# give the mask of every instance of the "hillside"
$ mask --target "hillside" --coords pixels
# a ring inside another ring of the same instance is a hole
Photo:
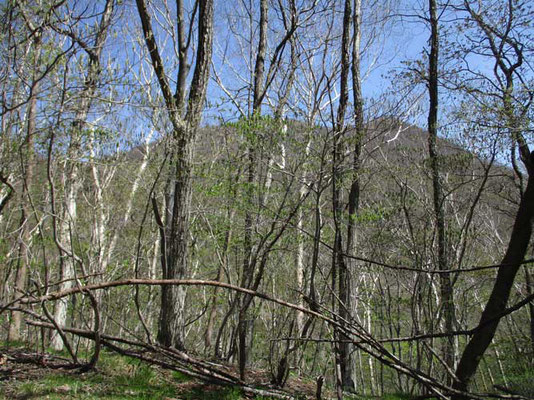
[[[326,311],[329,307],[331,292],[328,286],[332,240],[330,157],[320,146],[328,146],[329,130],[290,122],[283,133],[268,121],[259,133],[266,144],[259,147],[258,178],[251,204],[245,196],[246,176],[238,161],[244,157],[247,139],[239,126],[207,127],[200,131],[194,163],[193,203],[191,256],[195,266],[189,278],[215,281],[243,287],[243,272],[240,267],[246,210],[253,210],[257,222],[253,245],[259,268],[265,269],[259,291],[298,305],[310,306],[302,300],[314,278],[316,301]],[[432,313],[439,312],[439,302],[424,304],[425,293],[435,291],[434,275],[419,274],[417,270],[431,271],[435,268],[434,233],[426,148],[427,133],[418,127],[382,120],[368,130],[362,153],[360,209],[357,216],[358,250],[351,264],[354,308],[350,315],[378,340],[413,336],[442,329]],[[83,168],[83,188],[79,196],[80,213],[95,216],[76,227],[76,251],[82,251],[85,274],[99,274],[81,281],[88,285],[134,278],[153,279],[161,276],[158,256],[158,230],[150,201],[154,195],[161,208],[165,181],[151,184],[160,173],[165,147],[163,143],[136,148],[130,152],[104,158]],[[497,263],[512,222],[515,192],[511,170],[498,165],[492,165],[447,140],[439,141],[444,186],[447,191],[446,207],[450,270]],[[291,367],[304,379],[310,379],[318,372],[301,357],[329,358],[328,333],[320,324],[288,309],[278,309],[254,299],[254,316],[250,322],[256,344],[250,367],[268,370],[272,381],[283,371],[284,352],[291,356]],[[188,348],[200,356],[235,362],[234,307],[239,298],[237,292],[192,286],[187,290]],[[102,331],[109,335],[137,337],[157,322],[158,289],[149,286],[97,291]],[[462,305],[457,314],[457,326],[473,326],[476,322],[478,307],[493,274],[491,270],[456,275],[455,292]],[[106,182],[108,209],[103,215],[87,199],[99,194],[89,190],[96,170]],[[357,377],[363,390],[377,390],[368,384],[368,374],[374,374],[378,365],[360,349],[354,355],[362,367]],[[383,370],[381,380],[390,391],[406,390],[407,381],[398,378],[394,372]],[[408,341],[406,347],[392,345],[389,351],[401,356],[406,350],[418,358],[423,356],[418,342]],[[82,297],[69,305],[83,319],[70,322],[75,326],[82,322],[89,305]],[[92,248],[98,223],[103,223],[112,236]],[[294,324],[309,324],[312,329],[300,333],[304,342],[285,342],[283,338],[298,335]],[[322,236],[313,235],[317,212],[321,217]],[[349,169],[341,185],[348,187]],[[348,151],[343,164],[349,167],[350,155]],[[111,261],[108,265],[94,263],[107,258]],[[261,247],[278,236],[270,247]],[[51,274],[48,279],[53,282],[60,278]],[[347,152],[352,141],[349,130]],[[44,177],[41,188],[48,187]]]
[[[521,399],[528,396],[534,362],[534,277],[533,272],[534,174],[533,81],[534,8],[528,1],[378,2],[316,0],[184,1],[61,0],[32,2],[3,1],[0,5],[0,381],[0,395],[9,398],[299,398],[447,400]]]

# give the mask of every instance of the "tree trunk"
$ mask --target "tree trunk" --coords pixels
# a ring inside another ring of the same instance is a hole
[[[445,228],[445,201],[440,174],[439,155],[437,149],[438,111],[439,104],[438,93],[438,69],[439,47],[439,33],[436,0],[429,0],[429,5],[431,32],[431,48],[429,60],[428,83],[429,96],[430,100],[428,119],[428,142],[433,188],[434,221],[437,235],[438,259],[438,270],[448,270]],[[440,274],[440,292],[441,308],[445,326],[445,332],[452,332],[454,328],[454,321],[455,317],[452,282],[449,274]],[[453,369],[455,365],[455,339],[453,335],[446,339],[442,352],[444,361],[449,368]],[[448,384],[452,384],[452,378],[447,374]]]
[[[490,344],[494,336],[500,320],[497,316],[505,310],[508,301],[515,277],[525,257],[532,234],[532,226],[534,218],[534,174],[531,170],[534,163],[534,151],[530,156],[529,176],[526,189],[522,196],[516,216],[512,232],[506,253],[502,261],[489,299],[484,309],[477,329],[469,341],[464,350],[456,371],[458,381],[454,383],[453,387],[460,390],[467,391],[470,382],[475,374],[484,353]],[[453,400],[462,400],[466,398],[462,396],[454,396]]]
[[[333,288],[337,288],[337,307],[340,325],[344,325],[346,320],[350,317],[350,309],[351,291],[350,274],[345,261],[342,234],[342,214],[343,210],[341,184],[341,163],[343,156],[343,139],[346,130],[345,123],[345,117],[349,100],[348,89],[349,72],[351,68],[350,56],[352,10],[352,0],[346,0],[344,7],[341,64],[340,89],[340,97],[335,124],[333,141],[332,202],[334,218],[335,231],[332,262]],[[341,387],[337,390],[354,390],[354,383],[352,379],[352,364],[350,348],[346,336],[335,329],[335,339],[339,341],[335,346],[337,371]],[[349,195],[349,228],[347,232],[347,248],[353,250],[355,239],[355,231],[354,220],[359,194],[359,183],[355,175]],[[359,147],[357,144],[353,156],[356,163],[352,166],[358,168],[359,162]],[[353,79],[359,77],[358,65],[352,67],[352,72],[356,74]],[[359,43],[354,42],[353,46],[358,47]],[[356,17],[359,10],[354,10]],[[358,90],[358,83],[354,83],[356,88]]]
[[[352,170],[352,181],[348,197],[348,212],[346,254],[353,257],[356,253],[357,241],[356,219],[359,208],[360,194],[360,180],[361,152],[362,144],[365,133],[364,128],[363,99],[361,87],[360,64],[361,18],[361,0],[354,0],[353,18],[352,59],[351,67],[353,92],[353,104],[355,117]],[[356,269],[356,263],[354,259],[346,259],[347,270],[340,272],[340,289],[340,298],[345,307],[340,311],[340,316],[344,319],[351,318],[352,303],[351,299],[352,293],[351,275]],[[340,345],[340,349],[342,365],[342,379],[343,387],[347,390],[355,390],[355,385],[352,377],[353,373],[351,351],[351,346],[347,337],[342,336],[343,341]],[[343,286],[341,284],[343,278]]]
[[[261,115],[261,110],[264,88],[264,76],[267,40],[268,14],[268,0],[261,0],[260,5],[259,35],[254,74],[253,98],[252,111],[252,129],[254,129],[255,119]],[[253,219],[251,210],[247,210],[245,216],[244,249],[243,270],[241,283],[243,287],[248,287],[252,284],[254,271],[254,265],[252,265],[252,241]],[[238,317],[238,359],[240,375],[241,379],[245,379],[245,370],[247,362],[247,356],[248,352],[247,345],[248,326],[250,322],[247,315],[246,304],[250,302],[243,298]],[[254,191],[253,189],[256,176],[257,150],[256,152],[255,143],[250,143],[248,150],[248,169],[247,173],[248,195],[249,206],[253,204]]]
[[[31,231],[30,222],[32,213],[31,204],[31,195],[30,190],[33,184],[34,174],[34,137],[36,133],[37,103],[37,96],[39,89],[39,80],[33,80],[31,85],[30,96],[27,108],[26,121],[26,135],[24,143],[21,149],[21,165],[23,176],[21,199],[22,206],[20,222],[19,245],[19,261],[17,267],[14,286],[14,296],[17,297],[26,291],[27,277],[31,261],[31,249],[30,251]],[[21,339],[22,312],[12,311],[8,334],[8,341],[16,341]],[[36,75],[38,75],[38,65],[40,58],[42,39],[39,33],[34,36],[33,72]]]
[[[107,0],[98,27],[98,31],[91,48],[86,50],[89,58],[84,83],[71,132],[71,139],[67,153],[67,157],[63,179],[65,194],[61,224],[58,230],[58,239],[61,244],[69,253],[73,254],[74,250],[71,240],[72,232],[75,227],[77,218],[77,198],[81,183],[78,175],[79,169],[79,161],[81,157],[81,143],[92,102],[98,83],[101,71],[100,58],[107,37],[116,0]],[[75,275],[75,258],[65,253],[60,248],[60,281],[59,290],[66,290],[73,286],[72,279]],[[67,321],[67,299],[61,299],[55,304],[54,315],[55,322],[60,326],[65,326]],[[63,350],[63,342],[58,332],[52,332],[51,345],[57,351]]]
[[[173,162],[174,178],[174,185],[171,189],[170,200],[167,204],[166,229],[166,267],[163,271],[163,279],[182,279],[187,276],[188,262],[189,212],[190,208],[191,194],[192,148],[192,143],[180,143],[178,147],[178,151]],[[162,287],[162,291],[159,326],[157,340],[162,344],[180,349],[184,349],[184,326],[185,288],[180,286]]]
[[[172,93],[154,34],[150,16],[144,0],[136,0],[137,7],[142,26],[145,41],[158,82],[164,98],[169,118],[173,128],[171,148],[171,157],[166,197],[165,227],[162,237],[162,274],[164,278],[173,279],[185,278],[188,274],[188,251],[189,219],[191,195],[193,145],[196,132],[200,121],[205,99],[211,61],[213,34],[213,0],[199,0],[198,5],[198,27],[195,67],[189,90],[186,117],[182,116],[183,102],[188,67],[187,62],[187,54],[189,43],[184,37],[185,20],[182,1],[177,1],[178,46],[180,51],[177,87],[174,94]],[[184,328],[185,288],[178,286],[162,288],[160,316],[157,340],[164,345],[184,349]]]

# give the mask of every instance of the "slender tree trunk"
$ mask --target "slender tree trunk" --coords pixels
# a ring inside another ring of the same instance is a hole
[[[357,236],[356,219],[359,207],[360,193],[360,181],[361,149],[364,136],[363,111],[363,99],[361,87],[360,64],[361,18],[361,0],[354,0],[354,5],[352,21],[353,30],[352,47],[352,61],[351,65],[353,94],[353,103],[355,118],[353,150],[352,181],[348,197],[348,212],[347,231],[346,254],[355,256],[357,244]],[[351,274],[356,271],[356,262],[352,259],[346,259],[347,271],[340,270],[340,298],[344,305],[339,314],[344,320],[351,317],[352,304],[351,297],[352,293]],[[342,374],[343,386],[345,390],[354,390],[355,386],[353,378],[353,366],[351,346],[347,337],[342,336],[343,341],[340,345],[340,349],[342,365]]]
[[[304,212],[300,207],[297,217],[297,238],[298,246],[296,256],[296,281],[298,290],[304,293],[305,283],[305,249],[304,234],[302,233],[304,226]],[[304,313],[300,312],[297,312],[296,321],[297,332],[299,336],[303,332],[304,324]],[[307,183],[305,179],[304,172],[301,177],[303,183],[299,190],[299,194],[302,199],[305,195],[307,188]],[[298,304],[304,307],[303,297],[299,296]]]
[[[31,260],[30,241],[31,243],[31,229],[30,224],[32,214],[31,201],[31,188],[33,184],[34,174],[34,138],[36,134],[37,102],[37,97],[40,85],[38,80],[34,79],[31,85],[29,102],[27,106],[26,121],[26,135],[24,143],[20,151],[20,157],[23,176],[21,198],[22,208],[20,222],[19,245],[19,261],[17,267],[14,285],[14,297],[19,296],[26,291],[28,270],[30,266]],[[13,341],[20,340],[21,336],[22,313],[15,311],[11,315],[11,320],[8,333],[8,340]],[[37,33],[34,38],[33,71],[36,76],[38,73],[38,64],[40,61],[40,57],[42,41],[41,35]]]
[[[259,35],[254,74],[254,79],[252,113],[252,124],[255,125],[255,119],[260,117],[262,101],[264,89],[264,77],[267,40],[268,14],[268,0],[260,0],[260,7]],[[238,317],[238,359],[240,375],[241,379],[245,379],[245,372],[248,355],[247,337],[249,333],[248,328],[250,323],[246,304],[250,302],[243,296]],[[253,282],[254,267],[252,257],[252,239],[253,221],[252,210],[246,210],[245,219],[244,246],[243,273],[241,284],[245,287],[249,287]],[[251,143],[248,149],[248,169],[247,173],[248,195],[248,202],[251,207],[254,202],[254,185],[256,178],[256,174],[257,152],[255,143]]]
[[[445,201],[440,174],[439,155],[437,149],[438,111],[439,104],[438,95],[438,79],[439,35],[436,0],[429,0],[429,5],[431,32],[431,47],[429,61],[428,83],[430,102],[428,120],[428,145],[432,177],[433,191],[434,218],[437,235],[438,259],[438,269],[443,270],[448,270],[445,228]],[[452,282],[449,274],[440,274],[440,293],[441,307],[446,332],[452,332],[454,328],[454,321],[455,317]],[[455,365],[455,347],[454,336],[447,338],[443,348],[443,358],[448,367],[453,369]],[[448,384],[452,384],[452,378],[447,375]]]
[[[77,199],[81,184],[79,176],[79,164],[81,156],[81,143],[88,116],[101,73],[100,57],[108,35],[115,3],[116,0],[107,0],[98,27],[97,34],[91,48],[87,48],[88,58],[87,70],[84,82],[84,86],[80,93],[80,98],[72,128],[70,141],[64,168],[63,183],[65,194],[62,217],[58,233],[58,240],[67,252],[74,255],[74,249],[72,241],[72,233],[76,226],[77,216]],[[60,281],[59,290],[66,290],[72,287],[75,274],[75,259],[60,248]],[[67,299],[61,299],[55,304],[54,315],[55,322],[60,326],[65,326],[67,322]],[[52,332],[51,345],[54,349],[59,351],[63,349],[63,342],[58,332]]]
[[[332,203],[335,229],[332,259],[333,288],[337,288],[337,296],[339,300],[334,302],[340,317],[339,321],[342,326],[350,316],[350,307],[351,293],[350,274],[345,261],[342,234],[342,211],[343,213],[341,182],[341,164],[343,156],[343,139],[346,133],[345,118],[349,98],[348,89],[349,73],[351,69],[350,57],[351,53],[350,44],[351,44],[352,0],[346,0],[344,8],[341,62],[340,97],[333,136]],[[350,347],[347,342],[347,337],[335,329],[334,335],[337,341],[335,345],[336,361],[336,373],[339,374],[338,381],[338,390],[354,390],[354,383],[352,379],[352,362],[350,354]],[[356,211],[359,188],[357,179],[355,179],[354,184],[351,188],[352,199],[349,199],[349,208],[352,213],[348,218],[354,218]],[[348,246],[353,249],[355,229],[353,224],[347,235]],[[359,154],[353,153],[354,158],[359,161]],[[353,72],[358,77],[359,71],[353,68]],[[353,45],[358,47],[358,42]]]
[[[70,255],[75,251],[71,239],[72,229],[77,216],[77,204],[76,199],[80,184],[78,177],[78,170],[77,161],[71,163],[71,170],[67,177],[63,179],[65,191],[65,201],[63,209],[63,214],[58,231],[58,239],[64,248],[70,254],[65,254],[60,248],[60,272],[59,277],[61,282],[59,286],[59,290],[66,290],[72,288],[75,268],[75,259]],[[55,305],[54,314],[54,319],[59,326],[66,326],[67,316],[68,299],[64,298],[57,301]],[[56,351],[61,351],[64,345],[60,335],[54,331],[51,337],[51,345]],[[72,160],[77,160],[78,158],[74,158],[68,157]],[[69,151],[70,154],[74,153]]]

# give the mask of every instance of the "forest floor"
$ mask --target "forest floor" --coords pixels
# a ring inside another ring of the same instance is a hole
[[[147,364],[139,360],[103,351],[95,370],[85,373],[58,367],[68,362],[68,358],[50,353],[37,352],[24,346],[11,344],[8,348],[0,346],[0,399],[49,399],[53,400],[66,399],[116,399],[144,399],[229,400],[248,399],[238,387],[223,387],[202,382],[175,371],[171,371]],[[291,378],[286,389],[293,393],[299,393],[298,399],[314,398],[315,383]],[[268,374],[263,371],[252,371],[248,374],[253,383],[268,382]],[[268,399],[260,396],[254,399]]]
[[[31,348],[23,343],[0,343],[0,399],[18,400],[35,399],[66,400],[93,400],[97,399],[120,400],[148,400],[152,399],[173,400],[236,400],[247,399],[266,400],[272,397],[245,395],[239,387],[225,387],[196,380],[180,372],[167,370],[144,362],[138,359],[124,356],[104,350],[102,351],[96,368],[88,372],[80,373],[79,369],[65,368],[71,360],[63,353],[47,352]],[[315,380],[298,377],[290,377],[283,391],[292,394],[294,400],[316,399],[316,384]],[[251,369],[247,374],[247,385],[260,388],[269,386],[270,375],[268,371]],[[389,395],[381,397],[361,397],[355,395],[346,397],[351,400],[409,400],[411,396]],[[322,392],[324,400],[335,398],[334,393],[325,386]],[[236,373],[232,368],[228,366],[228,372]]]

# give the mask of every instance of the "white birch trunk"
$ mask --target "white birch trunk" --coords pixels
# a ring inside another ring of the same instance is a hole
[[[304,289],[305,267],[305,255],[304,240],[305,236],[302,232],[304,227],[303,221],[304,215],[303,209],[301,204],[298,211],[297,230],[298,243],[297,256],[296,269],[297,289],[302,293]],[[301,185],[299,191],[300,200],[302,200],[306,195],[309,183],[306,178],[306,163],[304,163],[301,178]],[[304,313],[298,311],[296,320],[298,333],[301,334],[304,326]],[[311,139],[307,143],[305,152],[307,160],[310,152]],[[299,296],[298,304],[303,307],[305,306],[302,296]],[[285,147],[282,154],[285,156]]]
[[[73,285],[75,274],[75,264],[74,251],[72,239],[77,219],[77,197],[81,186],[78,163],[81,156],[81,147],[80,138],[81,132],[73,132],[63,167],[62,184],[64,191],[63,209],[57,233],[57,239],[61,246],[66,252],[60,251],[59,291],[69,290]],[[55,305],[54,312],[54,320],[60,326],[66,326],[67,318],[68,298],[58,299]],[[64,346],[63,341],[57,332],[53,331],[51,337],[51,347],[60,352]],[[84,110],[89,108],[83,99],[81,106],[82,111],[76,116],[76,121],[85,121],[87,114]]]
[[[60,254],[63,258],[61,265],[59,291],[66,290],[72,287],[75,274],[74,251],[72,244],[72,232],[76,225],[77,213],[77,196],[81,187],[78,163],[82,155],[81,138],[91,106],[92,99],[96,90],[96,85],[100,72],[100,55],[107,36],[115,3],[115,0],[107,0],[98,25],[90,59],[87,65],[87,72],[84,86],[80,93],[79,101],[73,126],[73,130],[64,167],[63,180],[63,185],[65,192],[63,215],[58,232],[58,243],[69,253],[65,256],[63,250],[60,250]],[[67,300],[59,300],[54,310],[54,318],[57,324],[61,326],[67,325]],[[53,348],[59,351],[63,349],[63,341],[55,331],[51,339]]]
[[[133,209],[133,203],[143,177],[143,174],[148,164],[150,153],[150,143],[154,133],[154,129],[151,129],[145,140],[144,150],[145,149],[142,161],[137,171],[135,179],[131,189],[124,214],[118,227],[115,231],[107,249],[104,262],[104,266],[109,265],[115,249],[118,240],[119,234],[127,224],[130,219]]]

